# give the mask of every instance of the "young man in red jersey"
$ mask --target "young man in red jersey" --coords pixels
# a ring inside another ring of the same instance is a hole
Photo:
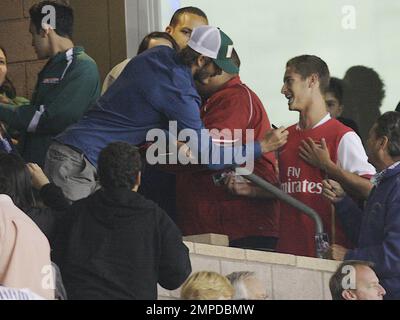
[[[368,163],[366,154],[360,139],[353,130],[345,126],[335,119],[332,119],[327,111],[324,95],[329,85],[330,75],[328,67],[324,61],[318,57],[309,55],[304,55],[288,60],[284,77],[284,84],[281,92],[288,100],[289,110],[299,112],[299,123],[288,128],[289,134],[288,143],[280,149],[279,158],[279,167],[281,187],[284,191],[312,208],[320,215],[324,225],[324,229],[335,243],[350,245],[344,235],[342,228],[339,223],[332,227],[331,205],[322,196],[322,181],[328,176],[339,180],[351,194],[366,199],[372,187],[368,179],[375,173],[375,169]],[[282,202],[281,206],[280,233],[277,251],[297,255],[314,256],[316,251],[314,238],[315,232],[314,222],[300,211]],[[267,193],[250,185],[237,182],[231,177],[227,182],[228,189],[237,194],[270,197]],[[335,239],[332,239],[332,230],[335,230]]]

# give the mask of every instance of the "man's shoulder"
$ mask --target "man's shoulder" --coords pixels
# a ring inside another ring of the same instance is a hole
[[[320,127],[323,128],[333,132],[334,133],[342,133],[353,132],[353,130],[345,125],[341,122],[338,120],[334,118],[331,118],[325,123]]]
[[[75,63],[75,67],[78,67],[94,69],[97,71],[98,69],[96,61],[93,58],[83,51],[77,54],[75,58],[76,62]]]

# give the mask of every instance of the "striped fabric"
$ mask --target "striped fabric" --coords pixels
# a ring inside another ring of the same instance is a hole
[[[28,289],[17,289],[4,287],[0,286],[0,300],[45,300],[45,299],[37,295]]]

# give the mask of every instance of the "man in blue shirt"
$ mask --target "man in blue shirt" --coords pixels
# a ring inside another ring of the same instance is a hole
[[[232,159],[239,159],[239,154],[246,153],[247,159],[260,157],[262,153],[272,151],[286,143],[288,132],[283,128],[270,131],[260,143],[256,142],[254,145],[222,148],[213,148],[212,140],[205,130],[200,118],[201,100],[195,88],[194,80],[205,83],[213,76],[221,73],[221,68],[233,63],[231,59],[233,43],[226,34],[214,27],[202,26],[194,29],[187,47],[178,54],[172,49],[165,46],[155,47],[132,59],[112,87],[101,97],[90,111],[77,123],[58,136],[50,148],[46,158],[45,171],[53,182],[62,188],[67,198],[73,201],[86,197],[97,189],[96,173],[97,159],[100,151],[112,142],[121,141],[140,146],[146,144],[146,137],[149,131],[157,128],[167,131],[171,121],[176,121],[178,133],[185,129],[190,129],[196,133],[199,153],[194,156],[211,159],[224,159],[224,153],[233,153]],[[207,166],[213,169],[220,169],[224,164],[229,165],[242,164],[230,161],[221,165],[214,161]]]
[[[378,119],[370,131],[367,143],[369,160],[376,168],[378,172],[372,179],[374,187],[370,194],[363,212],[350,197],[346,196],[342,188],[337,182],[330,180],[324,181],[324,195],[335,204],[336,212],[346,233],[356,245],[355,249],[349,249],[333,244],[332,249],[332,257],[336,260],[360,260],[374,262],[376,273],[387,293],[384,299],[400,299],[400,161],[400,114],[396,112],[387,112]]]

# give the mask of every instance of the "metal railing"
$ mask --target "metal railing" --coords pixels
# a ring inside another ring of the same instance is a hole
[[[267,191],[272,194],[277,198],[282,201],[292,206],[301,211],[308,216],[314,221],[316,230],[315,238],[316,250],[316,258],[325,258],[329,249],[328,237],[323,228],[323,224],[321,219],[317,212],[308,206],[284,192],[280,189],[259,177],[259,176],[250,173],[247,169],[241,168],[236,168],[236,173],[244,177],[248,180],[252,182],[259,187]]]

